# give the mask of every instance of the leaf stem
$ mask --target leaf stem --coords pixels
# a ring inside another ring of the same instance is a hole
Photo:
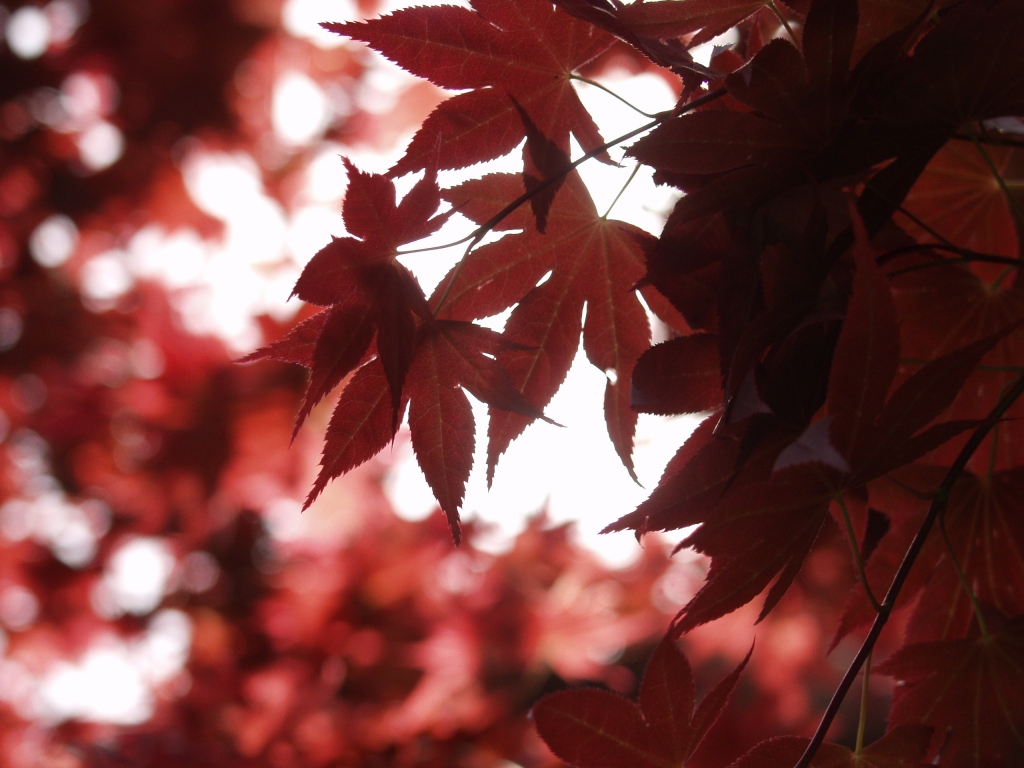
[[[519,197],[477,228],[472,236],[476,242],[505,218],[537,194],[566,176],[586,161],[595,157],[615,146],[655,127],[667,119],[693,110],[724,96],[726,92],[724,88],[718,88],[686,104],[681,108],[656,114],[652,121],[617,137],[589,151],[557,173],[545,179]]]
[[[625,183],[609,206],[605,213],[601,217],[601,219],[607,219],[615,205],[624,193],[634,179],[638,172],[640,165],[636,164]]]
[[[439,310],[447,298],[459,275],[465,263],[470,251],[477,241],[473,241],[467,248],[465,252],[453,270],[451,278],[448,282],[438,300],[437,304],[433,310],[433,315],[436,317]]]
[[[890,250],[878,257],[877,263],[882,266],[890,261],[896,256],[911,252],[936,250],[954,253],[962,257],[962,260],[945,260],[934,262],[938,265],[976,261],[981,262],[1019,266],[1020,259],[978,252],[948,244],[938,243],[927,243],[904,246]]]
[[[1024,372],[1024,366],[1008,366],[986,365],[977,365],[974,370],[977,371],[1003,373],[1014,373],[1019,374]],[[900,364],[909,365],[918,365],[923,366],[929,364],[934,361],[911,358],[900,358]]]
[[[862,687],[858,728],[855,745],[855,754],[858,758],[862,752],[865,733],[868,710],[871,657],[871,652],[869,652],[865,662],[862,683]]]
[[[623,97],[613,91],[599,82],[590,79],[576,74],[570,74],[568,78],[587,84],[605,92],[639,114],[649,118],[656,118],[655,114],[649,113],[637,107]]]
[[[931,500],[935,498],[936,492],[926,492],[920,491],[888,474],[884,476],[884,478],[915,498],[923,500]]]
[[[991,157],[984,147],[978,139],[973,126],[969,126],[969,131],[972,142],[988,167],[1004,196],[1015,220],[1019,231],[1024,232],[1024,215],[1017,201],[1011,194],[1003,178]]]
[[[766,6],[776,17],[785,29],[794,45],[798,45],[798,42],[793,30],[790,25],[773,0],[766,0]]]
[[[944,512],[938,516],[938,527],[951,562],[961,584],[967,594],[970,601],[983,638],[987,642],[990,638],[990,633],[982,612],[980,604],[961,567],[954,552],[945,524],[945,516]]]
[[[985,132],[982,136],[975,136],[960,134],[954,134],[952,138],[963,141],[978,142],[985,144],[996,146],[1024,147],[1024,140],[1012,138],[1009,136]]]
[[[1005,279],[1007,277],[1012,273],[1015,267],[1008,267],[1003,270],[990,287],[990,290],[994,291],[997,290]],[[1019,263],[1017,266],[1019,267]]]
[[[1024,375],[1020,375],[1000,399],[983,424],[977,427],[950,467],[919,529],[907,550],[882,603],[882,612],[877,615],[866,637],[829,703],[809,744],[794,768],[807,768],[824,739],[827,731],[834,719],[845,696],[873,648],[890,615],[894,604],[924,543],[936,519],[948,504],[949,492],[964,470],[969,460],[996,423],[1024,391]]]
[[[898,212],[909,218],[912,222],[938,240],[948,248],[957,248],[953,243],[934,229],[929,225],[906,209],[902,204],[897,209]]]
[[[901,213],[908,218],[919,227],[927,232],[933,237],[949,249],[954,249],[958,248],[949,240],[909,211],[901,204],[897,204],[893,202],[892,198],[880,191],[871,179],[865,179],[862,175],[861,179],[864,184],[866,189],[869,189],[877,195],[883,201],[894,207],[896,212]]]
[[[854,529],[843,497],[840,493],[835,500],[839,506],[850,545],[861,583],[868,599],[876,613],[882,613],[882,607],[870,587]]]

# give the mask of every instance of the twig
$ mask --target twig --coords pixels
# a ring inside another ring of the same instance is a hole
[[[939,488],[925,518],[910,545],[881,605],[882,610],[876,617],[866,637],[834,694],[808,746],[794,768],[807,768],[821,744],[845,696],[872,650],[891,612],[896,600],[929,533],[938,516],[947,506],[951,489],[964,470],[968,461],[997,422],[1024,391],[1024,375],[1020,375],[1000,399],[984,423],[976,429],[949,469]]]

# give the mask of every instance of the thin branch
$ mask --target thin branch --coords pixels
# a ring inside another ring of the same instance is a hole
[[[886,273],[886,277],[890,279],[918,271],[934,267],[950,265],[951,264],[967,264],[980,260],[967,258],[953,259],[942,260],[921,264],[911,266]],[[1013,269],[1008,267],[1007,269]]]
[[[724,96],[727,91],[723,88],[718,88],[686,104],[682,108],[660,113],[650,122],[603,144],[586,153],[559,172],[547,178],[509,204],[490,219],[478,227],[474,238],[477,242],[505,218],[537,194],[562,179],[586,161],[601,154],[611,148],[653,128],[670,117],[684,114]]]
[[[955,248],[952,242],[938,232],[929,225],[908,210],[902,204],[898,206],[896,211],[902,214],[912,221],[912,222],[948,247]]]
[[[922,500],[933,500],[938,492],[934,491],[927,492],[920,491],[888,474],[884,478],[915,498]]]
[[[437,304],[433,309],[433,314],[435,317],[447,298],[459,275],[465,263],[470,251],[475,244],[474,240],[467,248],[465,253],[456,265],[451,277],[438,300]]]
[[[948,247],[955,248],[952,242],[939,233],[926,223],[910,212],[901,204],[896,203],[890,197],[879,190],[877,186],[873,183],[873,179],[866,179],[862,177],[861,180],[864,184],[866,189],[870,189],[882,200],[895,208],[893,215],[897,212],[901,213],[922,229],[926,231],[936,239]]]
[[[1020,375],[1000,399],[984,423],[976,429],[951,466],[939,488],[926,516],[910,545],[882,603],[882,612],[877,615],[862,645],[835,692],[808,746],[794,768],[807,768],[821,744],[838,711],[845,696],[873,648],[888,619],[897,598],[921,549],[937,517],[947,506],[951,489],[964,470],[968,461],[997,422],[1024,391],[1024,375]]]
[[[1017,374],[1024,373],[1024,366],[977,365],[974,370],[986,372],[1007,373],[1013,373]],[[932,360],[909,358],[900,358],[900,364],[911,365],[918,365],[922,366],[930,364]]]

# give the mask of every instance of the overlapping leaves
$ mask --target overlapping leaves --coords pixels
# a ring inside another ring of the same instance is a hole
[[[296,430],[317,403],[352,373],[328,426],[320,471],[306,502],[307,507],[332,479],[373,457],[392,440],[408,404],[413,449],[435,496],[447,516],[456,544],[460,540],[459,513],[473,461],[475,422],[464,389],[494,408],[511,411],[528,420],[542,416],[513,385],[495,356],[514,346],[492,331],[460,320],[436,319],[416,279],[395,259],[398,245],[425,237],[442,225],[449,215],[435,215],[442,198],[432,170],[397,204],[394,184],[384,176],[360,172],[346,160],[350,178],[343,211],[346,228],[357,237],[336,238],[312,258],[297,282],[293,293],[306,301],[328,307],[296,326],[288,335],[247,357],[246,361],[268,357],[309,367],[310,379],[296,425]]]
[[[957,639],[967,634],[976,623],[971,601],[955,569],[960,568],[982,610],[1001,621],[1024,613],[1024,568],[1017,545],[1024,533],[1017,507],[1024,488],[1024,473],[1020,467],[986,476],[964,473],[953,487],[939,534],[927,542],[902,592],[899,605],[915,605],[907,629],[908,642],[926,642]],[[871,587],[879,593],[886,589],[930,502],[929,494],[939,486],[944,471],[940,466],[910,466],[870,485],[870,503],[890,517],[891,529],[869,558],[866,570]],[[840,630],[840,636],[873,618],[873,612],[859,589],[852,594]]]
[[[426,176],[399,205],[388,178],[356,175],[344,208],[350,233],[317,255],[295,290],[301,298],[328,307],[260,354],[307,365],[313,373],[299,421],[328,390],[350,377],[328,431],[323,467],[315,489],[386,445],[408,406],[414,450],[455,534],[476,436],[466,391],[490,405],[488,472],[561,386],[581,339],[589,360],[607,375],[605,415],[612,441],[629,471],[637,413],[695,413],[717,408],[675,455],[650,498],[607,530],[658,531],[700,526],[681,543],[711,557],[706,584],[676,617],[675,636],[766,594],[762,616],[776,605],[800,571],[830,513],[842,521],[852,509],[856,539],[869,503],[889,517],[891,530],[869,557],[866,582],[881,596],[918,526],[923,509],[886,498],[913,484],[921,457],[948,464],[962,431],[980,424],[1018,368],[1020,300],[1011,217],[1019,196],[1000,174],[1016,149],[975,156],[968,178],[936,180],[957,146],[1005,141],[1024,107],[1023,1],[945,3],[815,0],[786,7],[760,2],[613,2],[473,0],[471,7],[410,8],[370,22],[329,25],[446,89],[462,90],[432,113],[390,175],[427,168]],[[1008,511],[1018,472],[1020,425],[1002,423],[954,490],[939,529],[953,542],[929,541],[904,596],[920,598],[909,628],[914,641],[883,668],[904,682],[887,736],[861,752],[826,744],[811,765],[902,766],[941,754],[948,765],[1012,764],[1020,747],[1019,701],[1004,679],[1020,683],[1018,530]],[[627,152],[684,191],[659,239],[598,214],[580,178],[568,169],[571,135],[588,152],[604,143],[571,86],[572,74],[612,44],[610,33],[683,78],[683,100],[699,96],[698,109],[678,110]],[[610,692],[568,691],[547,698],[535,709],[540,732],[560,757],[576,765],[680,765],[709,725],[694,709],[689,667],[667,639],[652,659],[637,705]],[[524,173],[472,179],[443,196],[475,223],[511,233],[471,251],[428,299],[394,258],[395,247],[436,230],[439,193],[432,168],[456,168],[506,153],[525,137]],[[686,49],[738,24],[741,44],[715,60],[728,74],[694,65]],[[780,765],[797,758],[807,742],[784,738],[757,746],[738,765]],[[946,221],[951,211],[998,212],[1002,229],[988,237]],[[635,293],[640,286],[676,335],[651,349],[648,315]],[[849,631],[875,612],[863,596],[852,602],[841,631]],[[777,13],[790,22],[785,39],[765,40],[762,26]],[[502,337],[472,323],[512,308]],[[525,191],[533,192],[529,206],[492,218]],[[958,703],[970,700],[986,722],[970,721]],[[989,266],[942,264],[957,255]]]
[[[1018,684],[1024,672],[1024,623],[1018,619],[985,636],[905,646],[880,666],[878,670],[902,682],[895,695],[889,721],[895,724],[925,723],[947,738],[942,750],[942,765],[958,768],[1019,764],[1024,757],[1024,688]]]
[[[970,426],[973,422],[949,422],[928,426],[952,401],[980,359],[1002,336],[993,336],[931,362],[890,394],[900,359],[898,324],[890,289],[869,248],[854,248],[856,271],[846,317],[831,365],[825,415],[797,435],[779,424],[761,439],[756,449],[744,451],[742,426],[715,437],[707,431],[694,436],[701,444],[682,448],[691,458],[666,474],[647,502],[609,528],[632,528],[638,532],[676,529],[704,523],[679,546],[689,546],[713,558],[706,585],[683,609],[676,630],[681,632],[729,612],[753,599],[775,579],[762,610],[762,617],[778,602],[800,569],[828,515],[829,505],[847,491],[916,459]],[[765,406],[759,422],[772,418]],[[746,427],[747,438],[756,426]]]
[[[637,414],[630,406],[629,381],[636,361],[651,343],[647,314],[632,288],[645,273],[641,244],[651,238],[636,227],[600,216],[580,177],[570,173],[554,200],[547,217],[546,234],[539,233],[524,211],[502,226],[523,226],[527,231],[478,248],[440,283],[434,297],[448,294],[439,316],[471,320],[496,314],[516,304],[503,333],[524,348],[506,350],[498,356],[514,384],[529,402],[544,407],[561,385],[576,354],[581,334],[588,359],[608,376],[604,402],[609,434],[622,461],[632,473],[632,453]],[[445,192],[447,197],[463,214],[480,223],[519,195],[520,181],[512,175],[490,175]],[[488,472],[491,478],[499,457],[532,420],[530,416],[492,410],[489,427]]]

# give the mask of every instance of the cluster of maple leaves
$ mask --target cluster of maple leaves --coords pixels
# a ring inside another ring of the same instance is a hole
[[[180,0],[170,4],[96,3],[77,37],[28,62],[0,48],[0,437],[0,764],[7,768],[166,767],[325,768],[342,765],[553,768],[560,762],[545,748],[526,715],[540,693],[587,679],[628,694],[665,624],[673,595],[694,589],[702,574],[699,561],[667,563],[662,547],[648,547],[640,562],[627,569],[608,569],[572,541],[571,528],[535,518],[502,555],[487,554],[468,541],[453,551],[442,516],[411,524],[394,516],[380,485],[386,462],[368,462],[331,487],[303,514],[286,500],[303,498],[313,477],[323,425],[318,412],[288,446],[305,382],[300,369],[286,365],[238,366],[220,340],[183,331],[177,305],[184,291],[141,278],[114,301],[100,305],[79,287],[92,255],[114,246],[126,249],[140,228],[192,232],[215,243],[222,224],[196,208],[182,183],[175,143],[184,135],[263,160],[274,74],[305,61],[315,77],[350,75],[354,92],[363,70],[358,49],[323,50],[287,35],[263,5]],[[738,755],[736,734],[766,736],[810,721],[806,699],[820,695],[836,675],[830,664],[785,640],[825,632],[848,581],[837,564],[839,540],[792,591],[826,610],[812,619],[785,605],[762,626],[758,656],[748,664],[739,691],[758,691],[756,708],[733,705],[724,715],[691,764]],[[20,124],[14,118],[81,72],[112,77],[121,97],[110,119],[124,133],[124,157],[104,172],[83,175],[73,135],[45,123]],[[102,592],[125,549],[142,539],[175,561],[159,602],[140,613],[112,614]],[[144,690],[125,686],[124,669],[145,660],[152,627],[169,614],[191,631],[187,656],[171,678],[143,674]],[[80,246],[63,266],[43,267],[33,257],[32,232],[54,212],[74,220]],[[688,650],[699,686],[744,657],[746,642],[728,648],[696,635]],[[356,143],[408,118],[406,101],[385,116],[357,111],[332,126],[330,138]],[[268,188],[283,203],[307,156],[263,170]],[[82,699],[52,681],[84,676],[98,656],[114,663]],[[110,722],[110,708],[138,702],[137,694],[151,695],[152,717],[141,723]],[[81,545],[83,526],[94,550],[73,558],[57,542],[64,536]],[[282,325],[261,317],[268,338],[282,334]]]
[[[269,357],[305,365],[312,374],[298,422],[333,388],[345,383],[327,431],[320,473],[307,504],[334,478],[366,461],[392,441],[408,407],[413,449],[459,543],[459,513],[472,463],[476,427],[464,389],[489,406],[488,477],[512,440],[537,418],[559,388],[581,341],[589,360],[608,376],[604,411],[611,440],[629,472],[637,414],[711,413],[672,459],[649,499],[607,527],[644,533],[698,527],[679,544],[712,558],[705,585],[680,611],[649,665],[637,705],[608,692],[578,690],[545,697],[533,711],[540,733],[559,757],[577,766],[681,765],[724,706],[738,669],[694,711],[689,668],[671,641],[764,595],[762,619],[780,602],[829,525],[840,526],[859,577],[835,640],[873,625],[813,740],[789,737],[757,744],[736,766],[881,765],[1011,766],[1024,762],[1024,596],[1020,396],[1024,383],[1024,302],[1019,275],[1024,203],[1019,188],[1024,107],[1024,5],[1018,0],[888,4],[874,0],[818,0],[792,3],[667,0],[624,5],[606,0],[473,0],[470,7],[409,8],[369,22],[325,24],[442,88],[461,91],[432,112],[388,175],[365,174],[351,166],[343,213],[348,233],[316,254],[294,287],[297,297],[325,308],[250,359]],[[572,75],[611,46],[626,46],[680,79],[677,107],[657,116],[625,154],[683,192],[658,238],[598,214],[569,157],[572,136],[588,157],[610,162],[607,149],[640,133],[605,140],[573,91]],[[895,607],[913,604],[903,648],[869,671],[898,680],[887,736],[870,746],[821,745],[831,717]],[[396,258],[399,248],[434,231],[456,210],[477,224],[468,253],[429,297]],[[435,173],[503,156],[524,141],[522,174],[493,174],[441,191]],[[700,66],[688,49],[731,29],[739,40]],[[652,347],[650,323],[641,297],[674,337]],[[425,174],[399,203],[392,179],[419,170]],[[473,322],[513,308],[501,335]],[[476,246],[491,230],[513,230],[495,242]]]

